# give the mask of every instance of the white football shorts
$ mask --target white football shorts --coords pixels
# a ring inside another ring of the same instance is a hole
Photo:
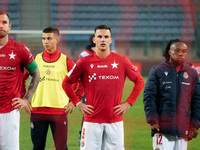
[[[187,150],[187,138],[182,138],[175,136],[164,134],[156,133],[155,135],[154,133],[153,140],[153,150]]]
[[[84,122],[83,124],[81,136],[81,141],[80,150],[102,150],[100,149],[107,150],[125,150],[124,145],[124,132],[123,121],[119,121],[121,122],[111,123],[98,123]]]
[[[20,112],[17,110],[13,110],[13,111],[6,113],[0,113],[0,150],[19,150],[19,130],[20,116]]]

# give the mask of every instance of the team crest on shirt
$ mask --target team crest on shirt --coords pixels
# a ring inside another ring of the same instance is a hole
[[[51,73],[50,69],[49,68],[46,72],[47,75],[50,75]]]
[[[10,56],[10,59],[14,59],[15,61],[15,56],[17,55],[13,53],[13,50],[11,54],[7,54]]]
[[[115,63],[115,60],[113,64],[110,65],[112,65],[112,69],[115,68],[117,68],[118,69],[117,65],[119,65],[119,63]]]
[[[187,73],[188,72],[184,72],[183,77],[186,79],[189,77]]]
[[[160,150],[159,146],[158,148],[157,146],[155,150]]]

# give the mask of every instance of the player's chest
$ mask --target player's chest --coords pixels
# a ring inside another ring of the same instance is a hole
[[[89,80],[89,81],[94,79],[99,80],[118,80],[119,78],[123,78],[124,73],[123,69],[123,65],[120,62],[116,61],[111,61],[107,62],[99,62],[89,63],[84,72],[84,76],[88,78]]]
[[[1,71],[3,67],[5,70],[5,67],[9,68],[16,67],[20,65],[20,59],[18,51],[14,50],[15,49],[11,49],[1,50],[0,48],[0,63]]]

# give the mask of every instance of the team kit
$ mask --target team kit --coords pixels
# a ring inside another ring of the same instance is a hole
[[[186,60],[187,52],[187,44],[179,39],[171,39],[167,45],[163,55],[164,59],[162,63],[152,67],[149,73],[146,84],[141,74],[128,58],[110,50],[110,45],[112,42],[111,28],[106,25],[99,25],[95,27],[93,35],[91,39],[94,45],[94,51],[89,53],[75,62],[68,56],[60,52],[57,46],[60,42],[59,31],[56,27],[47,27],[41,32],[44,51],[32,57],[31,51],[24,45],[8,37],[8,33],[11,29],[11,25],[9,21],[9,15],[4,11],[0,11],[0,150],[19,150],[19,139],[20,117],[19,110],[24,109],[30,114],[31,134],[31,139],[33,146],[33,150],[40,150],[45,149],[47,133],[49,126],[53,137],[55,150],[68,150],[67,142],[68,128],[68,121],[67,114],[72,113],[75,107],[84,115],[81,127],[80,146],[80,150],[124,150],[124,127],[123,116],[134,104],[140,94],[143,94],[143,100],[146,119],[151,131],[153,150],[187,150],[187,142],[197,137],[200,124],[200,84],[197,72],[191,64]],[[132,82],[133,86],[127,99],[122,101],[123,90],[126,78]],[[26,81],[30,76],[30,81],[26,89]],[[85,95],[85,102],[81,101]]]

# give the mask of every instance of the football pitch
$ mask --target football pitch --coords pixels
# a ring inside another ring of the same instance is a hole
[[[124,115],[124,133],[125,149],[128,150],[152,150],[152,140],[151,136],[150,125],[146,123],[145,115],[144,111],[143,102],[143,90],[135,103]],[[68,149],[71,150],[78,150],[80,149],[77,141],[79,136],[79,132],[81,127],[82,113],[76,108],[75,108],[72,114],[68,114]],[[21,116],[20,125],[20,150],[29,150],[33,149],[33,146],[31,141],[30,128],[30,115],[26,113],[24,109],[20,111]],[[125,101],[129,95],[132,89],[133,85],[134,84],[127,79],[125,83],[123,94],[122,101]],[[200,134],[199,134],[196,139],[194,139],[188,143],[188,150],[199,150],[200,144]],[[45,150],[55,150],[54,145],[50,128],[49,129],[48,135],[47,137],[46,146]],[[145,76],[144,80],[148,79]]]

